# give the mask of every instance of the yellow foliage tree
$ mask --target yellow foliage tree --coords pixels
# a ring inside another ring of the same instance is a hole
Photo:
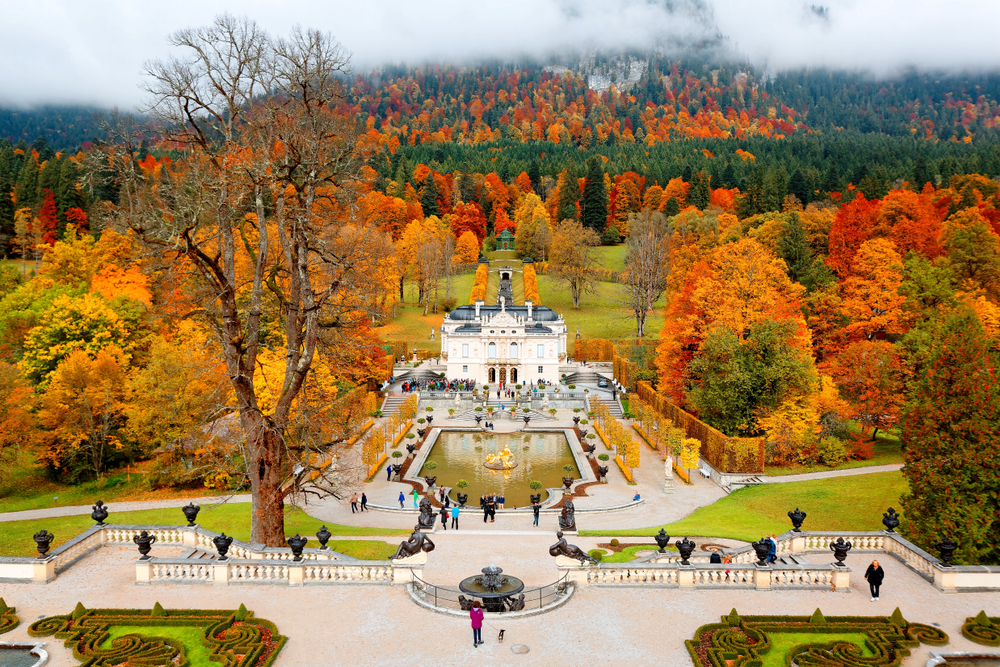
[[[479,256],[479,244],[476,235],[471,231],[465,231],[459,238],[456,246],[456,250],[451,260],[455,264],[466,264],[476,262]]]

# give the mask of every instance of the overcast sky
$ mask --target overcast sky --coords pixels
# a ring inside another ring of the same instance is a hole
[[[1000,3],[996,0],[826,0],[753,2],[746,0],[506,0],[498,3],[473,0],[326,0],[320,3],[263,1],[175,0],[154,3],[131,0],[4,0],[2,12],[5,28],[0,45],[0,104],[8,107],[53,103],[76,103],[129,108],[140,103],[143,61],[169,56],[167,36],[176,29],[205,25],[225,10],[250,16],[274,34],[284,35],[295,24],[329,31],[353,53],[355,70],[364,70],[383,62],[457,61],[484,57],[530,55],[540,56],[564,46],[618,48],[646,46],[674,36],[689,38],[721,32],[740,53],[772,67],[825,66],[865,69],[884,76],[903,67],[965,69],[1000,69],[1000,42],[995,35],[1000,23]],[[825,16],[808,8],[813,4],[827,7]],[[679,9],[671,14],[663,8],[667,1]]]

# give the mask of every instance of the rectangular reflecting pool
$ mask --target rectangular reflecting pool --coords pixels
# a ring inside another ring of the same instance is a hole
[[[559,431],[503,434],[449,431],[445,430],[439,434],[419,473],[419,477],[436,476],[438,485],[449,487],[449,496],[456,502],[458,492],[469,494],[468,505],[478,508],[480,495],[491,493],[504,494],[506,508],[520,507],[530,505],[530,494],[541,493],[543,503],[547,497],[546,488],[560,487],[564,476],[581,477],[566,435]],[[501,453],[508,448],[517,464],[512,470],[492,470],[483,465],[487,456]],[[532,479],[541,482],[542,486],[538,491],[532,491],[529,486]],[[469,485],[463,489],[456,488],[458,481],[464,479]]]

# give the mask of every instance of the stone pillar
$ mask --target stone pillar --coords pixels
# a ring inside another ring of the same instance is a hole
[[[183,545],[186,547],[192,548],[197,546],[197,534],[195,528],[188,527],[183,530]]]
[[[218,585],[228,585],[229,574],[228,569],[228,559],[227,561],[215,562],[213,568],[214,569],[213,578],[214,583]]]
[[[560,572],[565,573],[567,582],[579,585],[586,585],[588,582],[588,574],[590,570],[590,566],[582,564],[579,560],[562,555],[556,557],[556,565]]]
[[[934,586],[943,592],[953,593],[956,592],[955,582],[956,574],[954,568],[950,567],[944,567],[939,564],[933,564],[934,572]]]
[[[755,568],[754,575],[754,582],[755,586],[758,590],[763,589],[767,590],[771,588],[772,570],[770,567],[758,567]]]
[[[153,568],[152,567],[153,562],[151,558],[150,560],[138,560],[136,563],[136,577],[135,582],[138,584],[144,584],[148,585],[151,581]]]
[[[788,545],[788,551],[795,553],[800,552],[805,550],[806,538],[799,533],[791,532],[792,536]]]
[[[850,592],[850,568],[845,567],[843,568],[837,568],[834,573],[833,578],[833,587],[840,592]]]
[[[33,568],[33,581],[38,582],[46,583],[55,578],[55,557],[49,556],[44,559],[36,560],[32,562]]]
[[[304,582],[304,564],[293,564],[289,566],[289,584],[292,586],[302,586]]]
[[[694,587],[694,566],[687,566],[678,564],[678,585],[681,587]]]

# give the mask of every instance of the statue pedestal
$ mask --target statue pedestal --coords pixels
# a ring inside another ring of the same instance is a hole
[[[434,533],[437,524],[435,521],[435,524],[429,527],[419,526],[419,530],[424,533]]]
[[[586,566],[578,560],[564,555],[555,556],[556,567],[568,569],[584,569]]]
[[[418,553],[408,557],[395,559],[392,560],[393,566],[421,566],[427,563],[427,553],[422,551],[418,552]],[[420,532],[427,532],[425,529]]]

